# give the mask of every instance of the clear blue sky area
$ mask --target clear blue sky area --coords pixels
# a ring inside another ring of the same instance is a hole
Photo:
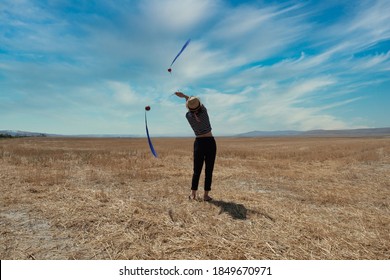
[[[145,134],[144,109],[147,104],[151,106],[148,116],[149,131],[152,135],[185,136],[193,134],[185,118],[186,109],[183,100],[171,94],[177,90],[200,97],[210,114],[214,135],[227,135],[256,130],[297,130],[390,127],[390,0],[346,1],[229,1],[218,0],[78,1],[60,0],[54,1],[2,0],[0,6],[0,130],[8,129],[61,134]],[[174,58],[189,37],[191,42],[172,67],[172,74],[167,71]]]

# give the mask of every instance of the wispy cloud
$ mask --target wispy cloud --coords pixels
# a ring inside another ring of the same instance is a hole
[[[388,124],[387,120],[375,112],[389,102],[390,37],[390,4],[387,0],[315,3],[304,1],[266,4],[256,1],[235,2],[206,0],[132,1],[109,2],[105,1],[19,1],[4,0],[0,5],[0,105],[2,112],[1,126],[12,124],[16,114],[38,120],[51,116],[61,123],[61,131],[83,130],[87,133],[119,133],[123,130],[143,134],[143,107],[148,104],[152,106],[150,126],[159,134],[186,134],[191,132],[184,118],[185,109],[183,101],[171,96],[173,91],[182,90],[191,95],[200,95],[210,112],[216,134],[243,132],[247,130],[341,128]],[[175,65],[171,75],[166,71],[171,61],[189,37],[192,41]],[[37,130],[33,122],[18,121],[16,129]],[[370,109],[364,104],[369,101],[378,108]],[[88,126],[77,127],[84,119]],[[47,122],[47,127],[55,130],[55,125]],[[363,110],[367,115],[359,115]],[[348,108],[348,115],[343,109]]]

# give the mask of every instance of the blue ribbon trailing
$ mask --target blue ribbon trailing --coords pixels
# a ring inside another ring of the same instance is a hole
[[[146,111],[145,112],[145,120],[146,132],[147,136],[150,149],[155,158],[157,158],[157,154],[154,148],[151,140],[149,134],[147,122]]]
[[[191,39],[188,39],[185,44],[184,44],[182,48],[173,60],[170,66],[169,70],[169,72],[172,66],[176,60],[181,54],[188,45],[190,43]]]

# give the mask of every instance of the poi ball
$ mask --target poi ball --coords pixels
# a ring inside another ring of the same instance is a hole
[[[148,111],[152,108],[150,106],[146,106],[145,109],[147,111]]]
[[[171,74],[172,69],[170,68],[169,67],[168,72],[170,72]]]

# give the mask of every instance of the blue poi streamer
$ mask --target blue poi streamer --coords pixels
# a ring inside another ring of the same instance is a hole
[[[151,151],[155,158],[156,157],[157,159],[157,154],[154,148],[149,135],[148,127],[147,123],[146,110],[145,113],[145,120],[146,132],[148,140],[149,146]]]
[[[190,43],[191,39],[188,39],[182,48],[173,60],[168,71],[171,72],[171,68],[174,63],[176,60],[181,54],[188,45]]]

